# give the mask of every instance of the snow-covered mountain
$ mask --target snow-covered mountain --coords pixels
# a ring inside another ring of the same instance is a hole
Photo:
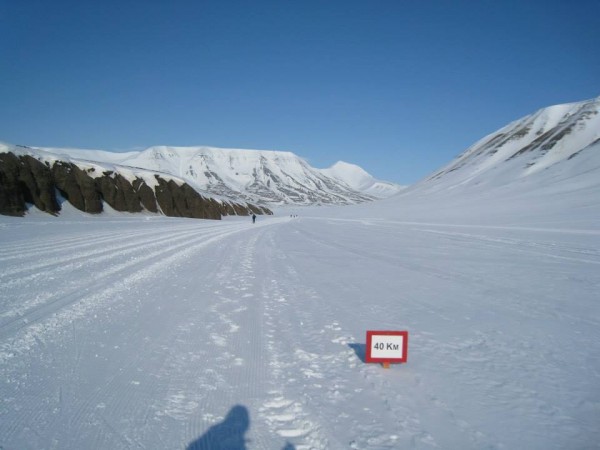
[[[362,192],[377,198],[385,198],[396,194],[406,187],[385,181],[377,180],[359,166],[340,161],[327,169],[322,169],[321,172],[330,177],[341,181],[357,191]]]
[[[76,157],[27,147],[0,143],[0,215],[24,216],[31,204],[42,211],[55,215],[61,213],[63,203],[67,202],[80,211],[95,214],[103,212],[108,207],[120,212],[136,213],[144,211],[178,217],[217,219],[227,215],[272,214],[268,208],[208,194],[193,188],[183,179],[170,174],[106,162],[84,160]]]
[[[597,168],[600,161],[598,157],[600,138],[600,97],[591,100],[548,107],[515,121],[482,139],[469,148],[448,165],[414,186],[415,190],[445,190],[463,187],[492,188],[521,182],[532,177],[539,179],[546,177],[551,172],[556,172],[553,178],[539,184],[545,184],[588,173],[593,167]],[[593,179],[600,180],[599,176]]]
[[[344,163],[339,163],[331,169],[318,169],[311,167],[305,160],[290,152],[215,148],[211,147],[183,147],[155,146],[138,152],[118,153],[99,151],[47,148],[43,150],[76,158],[108,162],[123,166],[141,168],[170,174],[183,179],[189,184],[202,191],[217,195],[264,204],[293,204],[306,205],[359,203],[395,194],[400,190],[400,186],[376,180],[357,166]]]
[[[419,222],[442,221],[446,223],[474,223],[498,226],[510,225],[517,222],[539,226],[550,222],[558,228],[573,226],[573,221],[578,220],[584,228],[596,221],[600,210],[600,98],[590,100],[548,107],[513,122],[477,142],[444,167],[392,197],[367,206],[374,218],[383,214],[394,216],[399,220]],[[353,216],[358,214],[351,209],[339,213]]]

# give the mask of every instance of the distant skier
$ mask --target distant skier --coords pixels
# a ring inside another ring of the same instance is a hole
[[[256,215],[254,214],[253,213],[252,218],[253,223],[255,223],[256,219]]]

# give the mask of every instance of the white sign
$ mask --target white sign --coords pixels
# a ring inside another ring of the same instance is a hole
[[[407,361],[408,339],[408,331],[382,331],[368,330],[366,337],[366,350],[365,361],[368,363],[383,363],[385,367],[389,367],[389,363],[403,363]]]
[[[404,336],[400,335],[375,335],[372,337],[371,348],[371,358],[394,359],[403,359],[404,355]]]

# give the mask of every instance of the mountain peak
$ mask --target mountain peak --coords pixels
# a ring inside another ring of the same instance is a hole
[[[341,181],[356,190],[367,193],[375,197],[380,198],[389,197],[401,191],[405,187],[393,183],[377,180],[362,168],[356,165],[342,161],[338,161],[328,169],[323,169],[320,171],[330,177]]]
[[[449,164],[417,184],[411,189],[435,191],[441,192],[456,188],[465,189],[476,186],[479,191],[485,186],[497,188],[519,182],[533,175],[541,174],[550,169],[556,174],[554,179],[563,179],[567,176],[576,176],[575,171],[581,171],[580,155],[594,165],[592,160],[597,161],[597,150],[600,143],[600,97],[590,100],[547,107],[513,122],[481,139],[456,158]],[[547,183],[549,178],[544,176]]]

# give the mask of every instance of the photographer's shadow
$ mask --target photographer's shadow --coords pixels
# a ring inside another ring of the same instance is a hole
[[[186,450],[248,450],[246,446],[247,439],[244,437],[250,426],[249,412],[246,407],[239,405],[235,405],[229,412],[223,421],[211,427],[200,437],[189,445]],[[287,442],[282,450],[295,450],[295,446]]]

